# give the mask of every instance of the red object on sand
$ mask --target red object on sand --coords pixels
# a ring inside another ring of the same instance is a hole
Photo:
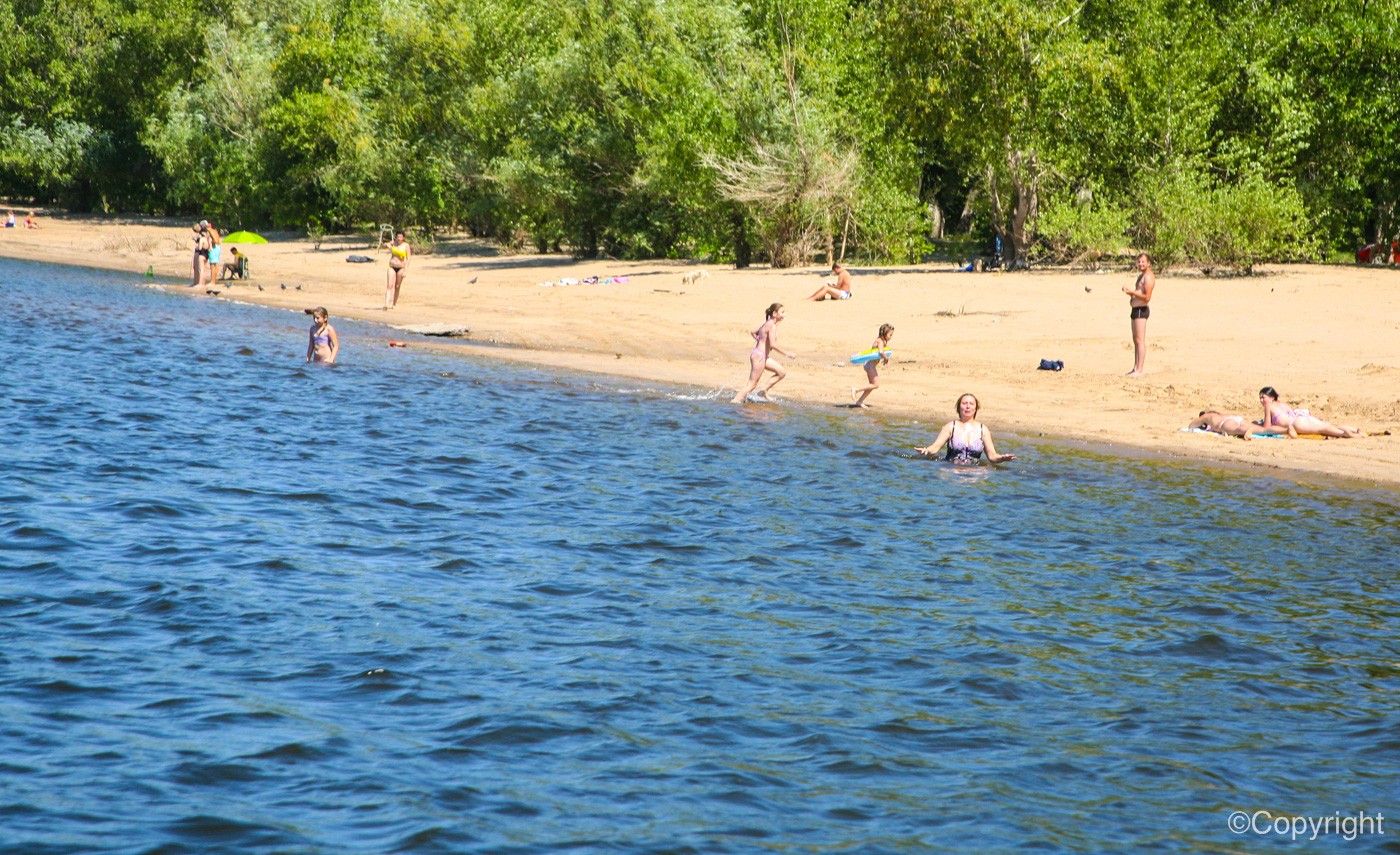
[[[1387,252],[1385,246],[1377,242],[1373,242],[1366,245],[1357,250],[1356,255],[1357,262],[1362,264],[1373,263],[1381,263],[1386,260]]]

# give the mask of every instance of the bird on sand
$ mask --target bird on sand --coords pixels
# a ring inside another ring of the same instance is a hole
[[[470,280],[469,279],[469,284],[475,284],[478,280],[479,277],[475,276]]]

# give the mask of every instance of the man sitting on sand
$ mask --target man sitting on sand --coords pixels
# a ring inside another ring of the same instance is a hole
[[[1188,430],[1202,429],[1207,431],[1240,438],[1246,440],[1251,440],[1254,435],[1267,436],[1275,435],[1273,432],[1248,422],[1242,415],[1225,415],[1215,411],[1201,411],[1200,416],[1187,426]]]
[[[851,276],[840,262],[833,262],[832,271],[836,278],[833,282],[825,283],[807,299],[814,301],[820,301],[826,299],[844,300],[852,297],[852,283]]]

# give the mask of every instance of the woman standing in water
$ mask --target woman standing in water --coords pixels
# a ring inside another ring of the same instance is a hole
[[[329,323],[327,310],[323,307],[304,310],[314,318],[310,328],[306,359],[308,363],[334,364],[338,353],[338,336],[334,328]]]
[[[793,358],[793,354],[783,350],[777,345],[776,327],[785,317],[782,304],[774,303],[766,310],[764,323],[751,334],[755,341],[755,346],[749,356],[750,374],[748,387],[734,396],[731,403],[743,403],[759,384],[765,370],[773,372],[776,378],[759,394],[760,399],[767,400],[767,393],[786,376],[786,372],[778,362],[771,358],[771,352],[776,351],[788,358]]]
[[[940,449],[946,445],[946,460],[960,464],[976,464],[985,455],[988,461],[995,464],[1017,459],[1014,454],[998,454],[995,449],[991,432],[975,418],[981,405],[975,395],[968,393],[961,396],[954,407],[958,418],[944,425],[935,441],[927,446],[914,448],[918,453],[935,457]]]
[[[389,262],[386,281],[385,310],[389,310],[396,307],[407,268],[411,260],[411,247],[407,241],[403,232],[398,232],[389,248],[391,256]]]

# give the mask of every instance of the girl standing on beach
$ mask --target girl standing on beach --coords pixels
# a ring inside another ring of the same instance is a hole
[[[788,358],[794,358],[793,354],[783,350],[777,345],[776,328],[785,316],[782,304],[774,303],[766,310],[764,323],[751,334],[755,341],[755,346],[749,355],[750,367],[749,386],[734,396],[731,403],[743,403],[759,384],[765,370],[773,372],[776,378],[758,395],[760,399],[767,400],[767,393],[786,376],[786,372],[778,362],[770,357],[771,352],[776,351]]]
[[[335,330],[329,323],[327,310],[323,307],[304,310],[314,318],[310,328],[306,359],[308,363],[334,364],[338,353],[338,336]]]
[[[871,393],[879,387],[878,365],[882,364],[887,365],[889,361],[888,347],[894,331],[894,327],[888,323],[881,325],[878,331],[877,338],[869,349],[879,351],[880,356],[879,360],[871,360],[864,363],[863,367],[867,376],[868,384],[862,387],[853,387],[851,391],[852,400],[857,407],[868,408],[865,400]]]
[[[396,307],[401,289],[411,258],[411,247],[407,241],[403,232],[398,232],[389,248],[391,254],[386,282],[385,311]]]
[[[960,397],[955,406],[957,419],[944,425],[935,441],[927,446],[914,448],[921,454],[935,457],[940,449],[946,445],[946,460],[958,464],[976,464],[985,455],[990,462],[996,464],[1016,459],[1015,454],[998,454],[995,449],[991,432],[975,419],[981,405],[975,395],[968,393]]]

